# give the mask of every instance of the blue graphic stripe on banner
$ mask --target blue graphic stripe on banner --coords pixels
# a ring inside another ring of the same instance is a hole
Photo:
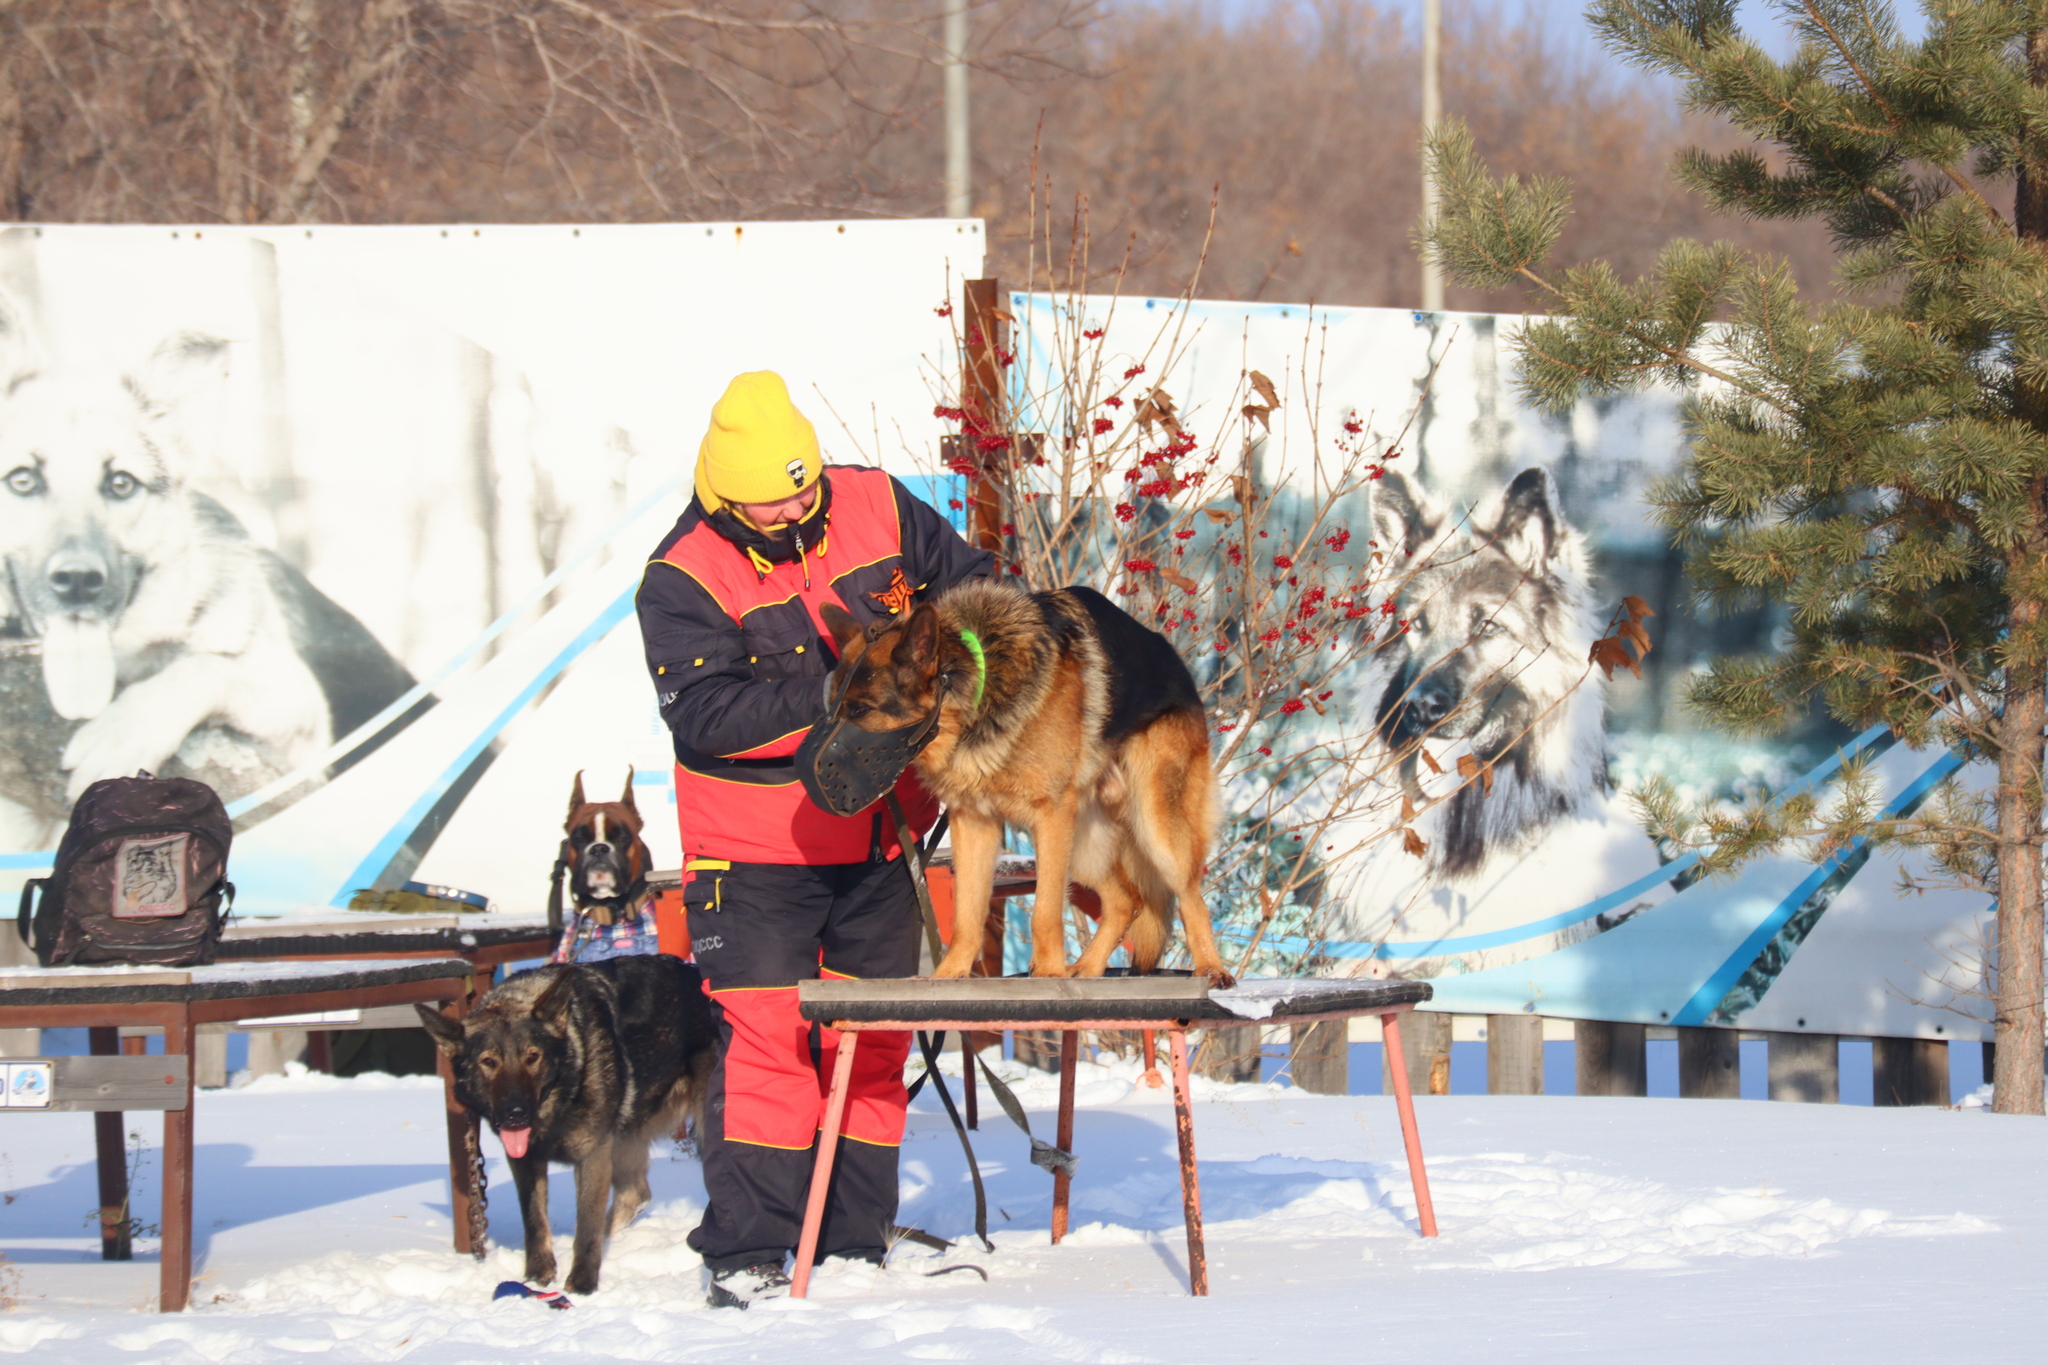
[[[369,886],[389,863],[431,809],[474,760],[545,687],[631,613],[639,583],[635,582],[527,683],[517,696],[497,715],[426,790],[358,866],[329,903],[344,907],[353,889]]]
[[[1714,972],[1672,1019],[1673,1025],[1702,1025],[1742,974],[1775,937],[1787,921],[1846,860],[1864,846],[1865,840],[1860,838],[1807,876],[1745,939],[1739,948]],[[1935,785],[1962,766],[1953,753],[1945,753],[1886,805],[1882,818],[1890,818],[1918,802]]]
[[[1315,951],[1334,959],[1417,959],[1509,945],[1588,920],[1690,869],[1699,860],[1699,854],[1688,854],[1623,888],[1574,909],[1508,929],[1424,943],[1397,943],[1362,941],[1333,941],[1317,944],[1300,937],[1277,937],[1266,940],[1282,951]],[[1888,750],[1894,741],[1885,726],[1875,724],[1780,794],[1779,799],[1804,792],[1832,778],[1844,763],[1857,756],[1876,756]]]
[[[507,631],[536,604],[613,542],[622,533],[664,500],[683,489],[679,480],[659,489],[535,586],[425,680],[419,682],[349,734],[338,738],[320,757],[227,805],[227,814],[234,819],[317,777],[335,760],[371,738],[471,662],[491,642]]]
[[[1623,888],[1570,911],[1502,930],[1423,943],[1334,942],[1322,945],[1318,951],[1335,958],[1417,959],[1508,945],[1571,926],[1612,909],[1664,882],[1682,874],[1699,861],[1700,855],[1694,852],[1666,865]],[[1271,938],[1267,940],[1283,951],[1307,951],[1318,947],[1305,938]]]

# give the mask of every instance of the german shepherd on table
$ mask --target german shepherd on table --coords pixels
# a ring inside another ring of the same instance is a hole
[[[1177,900],[1195,972],[1220,988],[1234,983],[1220,959],[1200,882],[1220,810],[1205,713],[1193,676],[1171,644],[1091,589],[1077,586],[1038,594],[980,579],[960,585],[906,615],[864,628],[834,605],[820,610],[841,652],[833,684],[843,719],[877,733],[925,724],[938,711],[936,734],[916,760],[923,782],[950,810],[957,904],[987,904],[1005,822],[1029,829],[1036,858],[1037,892],[1032,918],[1032,974],[1101,976],[1117,944],[1128,941],[1134,971],[1151,972],[1164,952]],[[1095,889],[1103,904],[1099,927],[1080,959],[1069,966],[1063,946],[1068,882]],[[935,975],[964,978],[982,956],[982,933],[960,927]],[[979,926],[981,916],[956,917],[956,926]]]
[[[715,1055],[715,1029],[697,968],[669,955],[620,957],[589,965],[557,964],[518,974],[492,990],[459,1022],[420,1004],[421,1021],[454,1068],[456,1096],[471,1113],[488,1120],[505,1145],[519,1196],[525,1236],[525,1280],[548,1284],[557,1273],[548,1214],[548,1168],[551,1160],[574,1163],[577,1199],[574,1258],[564,1289],[580,1295],[597,1290],[605,1239],[626,1225],[652,1198],[647,1179],[650,1143],[689,1117],[697,1131]]]

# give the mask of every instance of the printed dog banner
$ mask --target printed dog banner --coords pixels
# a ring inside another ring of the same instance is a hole
[[[1540,414],[1516,400],[1508,335],[1517,320],[1492,316],[1103,298],[1082,301],[1113,369],[1146,361],[1192,430],[1213,434],[1253,368],[1278,382],[1282,400],[1258,458],[1268,482],[1307,466],[1311,429],[1329,438],[1355,413],[1379,448],[1400,443],[1388,476],[1338,520],[1430,565],[1401,594],[1412,631],[1351,678],[1323,721],[1362,742],[1399,746],[1397,717],[1446,711],[1480,676],[1512,680],[1512,711],[1530,718],[1528,780],[1426,809],[1415,826],[1428,853],[1413,857],[1391,838],[1331,869],[1320,937],[1276,945],[1333,973],[1429,977],[1438,1009],[1858,1035],[1990,1038],[1982,971],[1993,922],[1988,898],[1952,890],[1900,896],[1898,857],[1855,847],[1819,866],[1798,857],[1760,858],[1731,879],[1700,879],[1692,857],[1657,848],[1634,819],[1624,791],[1655,774],[1693,793],[1738,797],[1830,783],[1847,755],[1870,757],[1890,811],[1909,812],[1958,767],[1951,755],[1896,746],[1881,730],[1857,736],[1819,717],[1777,740],[1740,741],[1703,727],[1680,703],[1686,677],[1715,655],[1768,649],[1779,621],[1766,611],[1718,617],[1695,611],[1678,558],[1655,527],[1643,492],[1683,456],[1677,395],[1663,391],[1581,405],[1563,418]],[[1589,648],[1622,596],[1633,592],[1656,610],[1644,678],[1586,676]],[[1015,293],[1021,393],[1045,392],[1071,300]],[[1492,701],[1431,743],[1445,774],[1414,773],[1426,793],[1443,797],[1459,785],[1455,759],[1486,740]],[[1477,554],[1471,528],[1501,526],[1506,508],[1557,533],[1514,537]],[[1515,623],[1468,645],[1467,620]]]
[[[978,222],[620,226],[616,227],[14,228],[0,232],[0,538],[9,598],[0,631],[0,865],[15,884],[49,866],[72,800],[91,780],[143,770],[202,778],[221,792],[237,825],[233,862],[238,915],[328,914],[354,890],[417,879],[480,891],[508,911],[542,908],[573,774],[608,788],[633,767],[658,865],[679,861],[667,740],[643,666],[631,598],[646,557],[686,504],[688,477],[711,405],[737,371],[776,368],[817,426],[828,459],[862,462],[882,431],[932,428],[933,377],[953,365],[949,328],[933,311],[982,268]],[[159,895],[143,887],[130,913],[148,914]]]

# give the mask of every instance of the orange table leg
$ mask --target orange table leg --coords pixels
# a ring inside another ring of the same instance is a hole
[[[859,1035],[857,1031],[840,1032],[832,1083],[818,1140],[817,1151],[794,1268],[791,1296],[799,1299],[806,1298],[822,1223],[850,1081],[852,1066]]]
[[[1171,1030],[1170,1040],[1175,1093],[1176,1124],[1183,1195],[1191,1293],[1196,1296],[1208,1296],[1206,1257],[1192,1119],[1188,1051],[1184,1029]]]
[[[1077,1064],[1080,1043],[1078,1031],[1066,1030],[1061,1033],[1060,1083],[1055,1145],[1062,1151],[1071,1152]],[[1054,1190],[1051,1220],[1051,1241],[1055,1246],[1061,1242],[1068,1228],[1071,1176],[1064,1170],[1054,1172]]]
[[[1157,1066],[1156,1030],[1144,1029],[1142,1033],[1144,1068],[1142,1079],[1145,1085],[1151,1088],[1160,1088],[1165,1084]]]
[[[1427,1179],[1424,1160],[1400,1038],[1397,1012],[1381,1015],[1384,1033],[1384,1046],[1388,1060],[1387,1071],[1392,1080],[1408,1163],[1417,1203],[1421,1235],[1432,1238],[1438,1235]]]

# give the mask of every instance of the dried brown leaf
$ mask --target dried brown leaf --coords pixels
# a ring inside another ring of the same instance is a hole
[[[1403,847],[1406,852],[1420,858],[1426,854],[1428,846],[1412,828],[1403,828]]]
[[[1405,825],[1413,822],[1416,817],[1416,811],[1411,799],[1405,793],[1402,798],[1401,806],[1400,823]]]
[[[1616,667],[1626,668],[1639,680],[1642,675],[1641,666],[1622,640],[1616,637],[1607,637],[1594,642],[1589,655],[1589,661],[1601,668],[1606,678],[1611,680]]]
[[[1646,630],[1632,619],[1617,626],[1618,635],[1634,643],[1639,657],[1647,655],[1651,649],[1651,640]]]
[[[1196,592],[1200,586],[1197,581],[1170,568],[1162,566],[1159,570],[1160,575],[1168,582],[1191,594]]]
[[[1646,617],[1657,615],[1643,599],[1636,595],[1631,594],[1624,597],[1623,606],[1628,612],[1632,622],[1638,622]]]
[[[1210,508],[1204,510],[1206,516],[1213,524],[1226,525],[1231,524],[1237,514],[1228,510]]]
[[[1459,756],[1456,762],[1457,771],[1461,778],[1469,781],[1475,777],[1479,768],[1478,759],[1469,753]]]
[[[1254,499],[1255,491],[1250,480],[1244,476],[1233,474],[1231,478],[1233,497],[1241,506],[1249,508]]]
[[[1418,754],[1433,774],[1441,775],[1444,770],[1427,749],[1418,746]]]
[[[1269,415],[1272,410],[1270,406],[1247,404],[1240,410],[1247,421],[1256,421],[1265,429],[1270,431]]]
[[[1256,370],[1248,372],[1248,379],[1263,401],[1269,411],[1279,406],[1277,390],[1272,381],[1262,373]]]

